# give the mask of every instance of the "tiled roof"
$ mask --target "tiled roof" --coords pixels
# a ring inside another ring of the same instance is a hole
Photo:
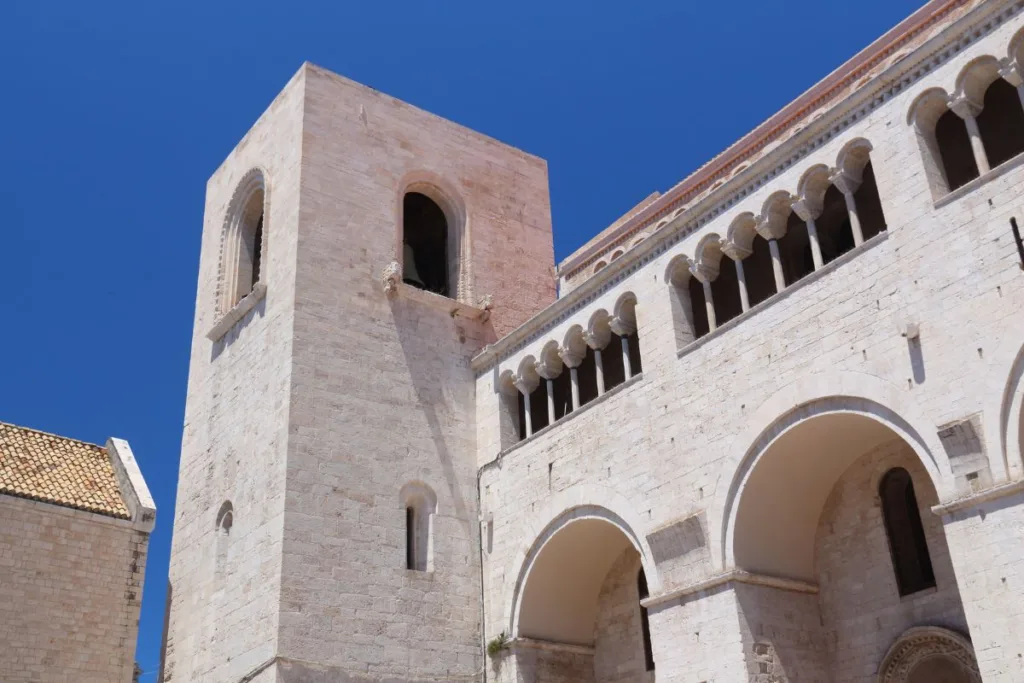
[[[99,446],[0,422],[0,493],[54,504],[129,520],[130,514],[122,498],[117,480],[107,451]]]

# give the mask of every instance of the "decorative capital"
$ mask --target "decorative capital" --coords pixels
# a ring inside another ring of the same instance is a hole
[[[801,197],[793,201],[791,205],[792,210],[805,222],[815,220],[821,215],[823,208],[820,201],[815,200],[805,197]]]
[[[401,266],[397,261],[392,261],[386,265],[382,272],[381,280],[384,294],[389,298],[395,296],[398,291],[398,285],[401,280],[402,271]]]
[[[536,377],[528,377],[520,375],[516,375],[513,380],[513,383],[517,390],[525,396],[529,396],[537,387],[540,383]]]
[[[859,173],[855,174],[849,170],[845,169],[833,169],[829,178],[830,182],[842,193],[846,196],[853,195],[861,185],[862,179]]]
[[[540,377],[546,380],[553,380],[562,373],[562,364],[559,357],[557,360],[552,358],[546,358],[535,362],[535,370]]]
[[[595,350],[600,350],[607,346],[609,339],[609,335],[606,333],[599,333],[591,331],[585,331],[582,335],[585,343],[591,348]]]
[[[636,320],[628,320],[616,315],[609,322],[609,326],[612,332],[620,336],[627,336],[636,332],[637,329]]]
[[[573,350],[567,347],[563,347],[559,349],[558,354],[565,365],[571,368],[576,368],[582,363],[583,357],[581,354],[573,352]]]
[[[950,98],[948,104],[949,109],[963,119],[973,118],[980,114],[983,108],[983,104],[975,101],[966,93],[961,92]]]
[[[699,281],[703,283],[709,283],[716,279],[719,273],[718,269],[704,262],[697,262],[690,265],[690,273]]]
[[[723,253],[734,261],[740,261],[746,258],[752,254],[752,249],[724,239],[721,244],[721,248]]]
[[[1024,83],[1024,78],[1022,78],[1020,68],[1015,58],[1008,58],[1001,63],[999,71],[999,76],[1016,88],[1020,88]]]
[[[786,225],[784,221],[773,220],[769,217],[762,216],[757,219],[755,226],[757,233],[767,240],[780,239],[785,235]]]

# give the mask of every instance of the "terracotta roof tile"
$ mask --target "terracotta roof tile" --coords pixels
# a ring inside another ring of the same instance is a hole
[[[0,493],[88,511],[122,519],[130,519],[130,514],[122,498],[115,474],[107,451],[99,446],[0,422]]]

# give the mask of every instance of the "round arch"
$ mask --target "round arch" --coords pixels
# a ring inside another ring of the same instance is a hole
[[[1017,321],[1015,325],[1011,323],[1005,331],[1004,341],[999,345],[992,356],[990,369],[985,384],[985,403],[983,409],[983,425],[986,449],[993,482],[1007,481],[1019,478],[1024,474],[1024,453],[1021,448],[1020,438],[1024,433],[1020,425],[1024,418],[1024,344],[1019,340],[1024,339],[1024,321]]]
[[[403,176],[399,183],[395,206],[397,226],[403,226],[404,216],[404,200],[407,194],[416,193],[424,195],[436,204],[444,214],[447,223],[448,237],[450,298],[466,303],[474,301],[472,289],[473,278],[470,228],[467,209],[461,193],[446,178],[427,170],[415,170]],[[400,229],[395,232],[397,237],[396,252],[399,264],[403,264],[403,247],[404,231]]]
[[[774,444],[798,427],[824,415],[849,416],[863,420],[862,425],[877,424],[904,440],[921,461],[941,501],[951,498],[953,483],[951,470],[932,422],[892,384],[867,374],[838,372],[819,374],[791,383],[766,400],[749,418],[744,429],[734,438],[722,470],[708,517],[712,564],[721,571],[735,568],[734,537],[739,504],[755,467]]]
[[[505,603],[504,628],[513,638],[520,635],[520,622],[523,606],[524,591],[542,553],[554,538],[571,526],[584,524],[591,526],[586,531],[601,536],[596,524],[608,526],[611,533],[622,539],[623,545],[610,549],[617,554],[630,545],[638,552],[646,576],[650,594],[655,595],[661,592],[662,584],[645,536],[640,532],[644,527],[641,518],[626,498],[613,490],[598,486],[582,486],[563,491],[547,500],[544,506],[533,514],[525,527],[521,544],[508,566],[504,576],[516,576],[511,593]]]

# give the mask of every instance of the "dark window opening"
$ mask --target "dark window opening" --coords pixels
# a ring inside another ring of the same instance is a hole
[[[571,397],[571,384],[570,369],[565,365],[562,371],[553,381],[553,386],[555,417],[556,421],[562,418],[572,410]]]
[[[628,336],[629,352],[630,364],[633,377],[642,373],[642,361],[641,357],[638,332],[635,331]]]
[[[980,176],[975,160],[970,140],[964,120],[949,109],[937,121],[935,131],[936,140],[950,192]]]
[[[822,214],[815,222],[823,264],[829,263],[854,248],[855,244],[845,196],[835,185],[830,185],[824,194]],[[858,201],[858,212],[860,212],[860,205]]]
[[[529,397],[529,406],[531,418],[532,432],[535,433],[548,426],[549,422],[547,398],[547,387],[546,380],[541,378],[536,388],[531,393]]]
[[[716,317],[716,322],[719,327],[742,313],[742,306],[737,273],[733,260],[723,255],[720,263],[718,276],[711,282],[712,296]]]
[[[755,306],[776,293],[776,286],[774,276],[774,271],[768,242],[758,234],[753,240],[751,255],[743,259],[744,273],[748,291],[748,298],[751,307]]]
[[[870,160],[862,171],[862,183],[854,195],[855,202],[862,229],[863,239],[868,240],[887,229],[884,213],[879,194],[876,180]]]
[[[621,337],[611,332],[609,344],[602,350],[602,362],[604,373],[604,382],[606,391],[611,389],[621,384],[625,381],[625,371],[623,358]]]
[[[655,665],[650,630],[648,609],[642,606],[640,608],[642,633],[644,650],[646,671],[654,671]],[[650,596],[644,570],[641,567],[637,577],[637,585],[639,600],[642,601]]]
[[[522,395],[522,391],[516,391],[516,417],[518,418],[516,426],[519,430],[519,440],[526,438],[526,398]]]
[[[692,276],[688,278],[687,286],[692,313],[693,336],[695,340],[709,333],[710,330],[703,285],[697,278]]]
[[[1024,110],[1017,89],[1000,77],[992,83],[985,93],[982,112],[977,116],[978,126],[990,166],[994,168],[1024,151]]]
[[[432,199],[420,193],[410,192],[405,195],[403,209],[403,238],[404,242],[403,263],[403,281],[410,285],[445,296],[449,296],[448,267],[448,226],[444,212]]]
[[[594,350],[587,345],[585,355],[577,370],[580,400],[581,407],[598,397],[596,373],[596,358]]]
[[[264,214],[261,212],[256,225],[255,231],[251,245],[247,245],[250,250],[250,261],[252,265],[251,273],[250,292],[260,280],[263,233]]]
[[[416,533],[415,528],[416,516],[414,507],[406,507],[406,568],[410,570],[416,570],[416,565],[415,538]]]
[[[806,224],[795,212],[791,212],[787,224],[787,232],[779,242],[780,255],[783,267],[783,272],[787,285],[793,284],[814,271],[812,252]]]
[[[935,578],[911,476],[904,468],[894,468],[885,474],[880,484],[879,493],[881,499],[883,518],[888,538],[893,565],[900,596],[905,596],[936,586]]]

